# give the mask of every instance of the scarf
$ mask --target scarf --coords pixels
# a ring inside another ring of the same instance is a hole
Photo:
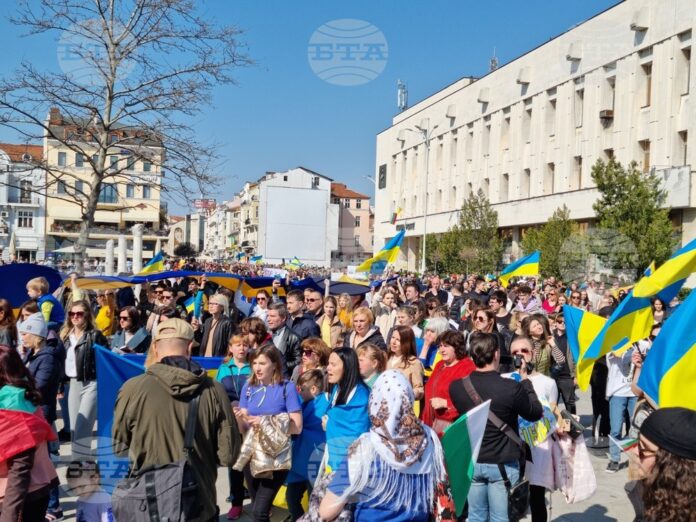
[[[357,496],[361,502],[376,504],[389,501],[393,504],[395,510],[409,510],[418,507],[430,511],[433,504],[436,484],[445,478],[444,456],[437,436],[430,428],[421,423],[413,411],[414,395],[411,386],[401,372],[394,370],[387,370],[379,376],[371,392],[369,403],[370,430],[364,434],[348,449],[348,472],[350,484],[340,498],[345,499]],[[402,474],[416,475],[415,479],[404,483]],[[374,469],[377,460],[383,465],[377,474]]]

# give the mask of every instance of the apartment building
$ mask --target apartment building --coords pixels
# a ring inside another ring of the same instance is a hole
[[[365,260],[372,256],[373,242],[374,215],[370,207],[370,200],[369,196],[359,193],[348,188],[344,183],[331,183],[331,202],[339,206],[338,239],[338,249],[332,253],[332,268],[343,268],[349,265],[359,265]]]
[[[116,240],[120,234],[125,234],[128,240],[132,240],[131,226],[140,223],[144,224],[143,245],[143,257],[147,259],[152,256],[157,239],[167,237],[160,224],[163,149],[157,142],[142,135],[138,129],[122,127],[112,133],[109,141],[117,144],[107,149],[107,164],[114,170],[122,169],[120,174],[102,186],[94,226],[90,229],[87,256],[93,258],[103,258],[105,254],[105,242],[110,239]],[[85,200],[90,191],[91,162],[96,161],[99,152],[96,142],[91,141],[89,129],[92,124],[89,120],[75,120],[63,116],[57,108],[51,108],[48,118],[50,132],[45,135],[43,148],[44,158],[51,171],[61,173],[47,182],[46,221],[46,250],[69,255],[79,234],[81,217],[80,202]]]
[[[42,162],[44,148],[40,145],[0,144],[0,256],[3,261],[43,261],[46,255],[45,240],[46,205],[44,192],[35,189],[44,185],[45,173],[34,164]]]
[[[696,154],[692,145],[696,130],[696,104],[691,100],[696,78],[690,59],[696,25],[696,8],[693,0],[625,0],[480,78],[464,77],[393,117],[391,125],[376,136],[375,251],[401,229],[407,230],[399,265],[414,270],[420,266],[422,233],[443,233],[458,221],[462,201],[479,188],[488,196],[499,217],[500,232],[505,242],[507,260],[520,254],[519,243],[526,229],[546,222],[556,208],[567,205],[572,219],[591,227],[595,216],[591,205],[599,197],[590,175],[596,160],[614,158],[626,165],[634,160],[643,171],[654,170],[663,178],[673,223],[682,230],[682,243],[696,238],[696,184],[692,183]],[[402,209],[394,225],[391,215]]]

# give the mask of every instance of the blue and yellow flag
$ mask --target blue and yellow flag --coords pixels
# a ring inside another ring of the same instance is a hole
[[[285,266],[286,269],[292,270],[296,270],[305,265],[295,256],[292,260],[289,261]]]
[[[193,313],[195,308],[195,299],[193,295],[186,300],[184,301],[184,305],[187,312],[188,313]]]
[[[509,282],[512,277],[521,276],[531,276],[539,274],[540,251],[536,251],[512,263],[505,267],[498,278],[503,287],[507,288]]]
[[[649,273],[638,282],[634,288],[633,292],[636,297],[651,297],[659,294],[674,285],[679,284],[679,289],[685,279],[696,270],[696,239],[690,242],[679,250],[656,270],[654,268],[654,264],[648,268]]]
[[[249,259],[250,263],[252,263],[259,264],[263,262],[263,256],[261,255],[257,255],[259,256],[254,256]]]
[[[397,259],[405,234],[405,229],[402,229],[373,257],[365,261],[357,267],[356,272],[368,272],[374,274],[382,274],[388,264],[394,263]]]
[[[684,407],[696,410],[696,329],[693,324],[696,319],[696,292],[692,292],[683,304],[679,306],[661,330],[644,360],[638,385],[660,408],[669,407]]]
[[[607,320],[595,314],[581,310],[573,309],[566,313],[572,307],[564,306],[564,314],[566,318],[568,342],[577,363],[576,374],[578,385],[582,390],[586,390],[589,384],[594,362],[611,351],[619,350],[627,345],[648,337],[653,324],[653,317],[650,300],[646,298],[635,298],[631,292],[621,302]]]
[[[161,272],[164,270],[164,252],[160,251],[153,257],[137,275],[143,275]]]

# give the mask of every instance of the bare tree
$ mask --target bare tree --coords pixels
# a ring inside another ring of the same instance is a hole
[[[27,28],[27,37],[45,32],[60,35],[59,45],[80,68],[63,67],[59,73],[41,70],[25,60],[10,77],[0,79],[0,125],[13,129],[28,142],[45,139],[77,154],[89,172],[87,183],[74,183],[78,178],[72,164],[58,165],[47,157],[34,166],[46,172],[46,186],[33,188],[51,197],[65,199],[80,206],[82,219],[74,253],[81,268],[90,231],[104,185],[132,180],[134,174],[127,172],[133,160],[147,161],[167,178],[160,188],[174,201],[187,201],[190,194],[210,194],[220,180],[213,174],[217,158],[214,146],[201,143],[194,134],[190,123],[211,100],[212,89],[217,85],[235,83],[232,74],[236,67],[250,63],[238,41],[240,32],[237,28],[214,23],[197,13],[195,0],[22,0],[12,22]],[[106,158],[112,154],[126,154],[129,161],[107,166]]]

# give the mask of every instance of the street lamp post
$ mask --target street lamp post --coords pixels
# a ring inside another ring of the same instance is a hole
[[[426,118],[421,121],[421,125],[416,125],[415,127],[422,136],[426,147],[425,154],[424,206],[423,225],[422,253],[421,254],[421,273],[424,275],[426,271],[426,247],[428,207],[428,193],[429,171],[429,165],[430,143],[433,134],[438,125],[436,125],[429,129],[429,119]]]

